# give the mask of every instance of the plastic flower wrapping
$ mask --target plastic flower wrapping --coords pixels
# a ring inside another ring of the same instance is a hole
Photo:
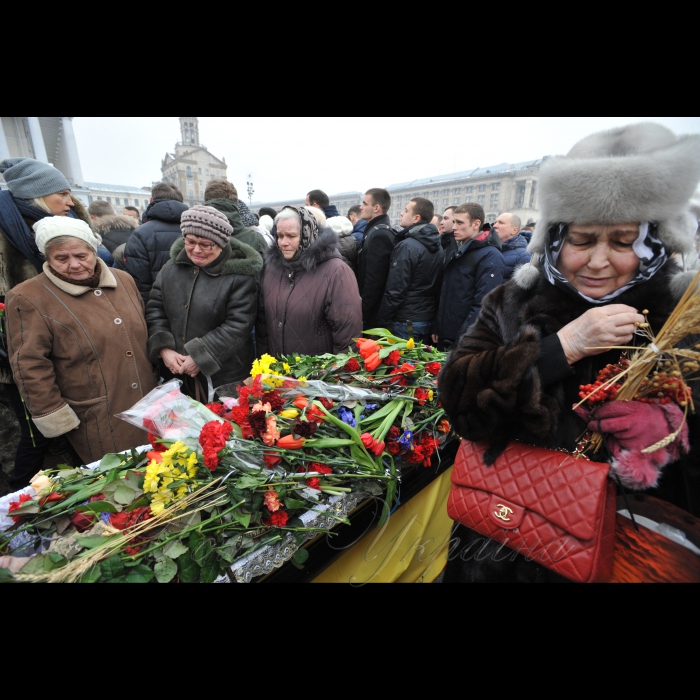
[[[218,400],[206,407],[182,394],[178,380],[164,384],[119,418],[144,429],[152,445],[123,455],[107,455],[96,469],[63,468],[40,476],[35,488],[8,504],[6,516],[12,526],[0,539],[0,556],[12,559],[12,571],[0,569],[0,576],[28,582],[212,582],[229,571],[235,561],[291,534],[299,546],[318,531],[304,526],[300,516],[354,492],[384,499],[383,523],[398,504],[398,484],[404,470],[434,468],[440,461],[439,449],[452,435],[437,395],[437,380],[445,356],[429,347],[400,339],[381,329],[367,333],[376,340],[358,340],[357,351],[342,355],[275,357],[266,355],[256,361],[246,383],[217,388]],[[300,549],[293,563],[301,567],[308,553]]]

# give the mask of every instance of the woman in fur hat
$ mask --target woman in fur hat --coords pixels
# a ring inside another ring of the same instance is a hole
[[[689,204],[700,177],[700,135],[679,138],[663,126],[641,124],[591,136],[575,146],[568,156],[550,159],[543,167],[539,186],[542,215],[529,250],[537,256],[534,264],[520,269],[513,281],[493,292],[485,301],[478,321],[450,355],[440,379],[440,397],[458,433],[467,440],[489,442],[486,462],[492,465],[512,441],[573,452],[590,423],[595,431],[601,423],[613,457],[612,472],[629,489],[648,493],[700,516],[700,416],[692,416],[675,444],[653,457],[645,458],[640,451],[673,433],[682,424],[683,414],[679,407],[616,402],[603,405],[598,414],[582,419],[571,409],[579,400],[580,386],[594,383],[601,369],[620,361],[620,351],[602,351],[594,348],[630,345],[646,310],[653,330],[658,334],[695,274],[683,271],[678,261],[693,253],[697,220]],[[521,582],[553,580],[554,574],[520,556],[506,557],[491,540],[481,549],[477,542],[484,539],[467,529],[457,525],[446,582],[503,581]]]

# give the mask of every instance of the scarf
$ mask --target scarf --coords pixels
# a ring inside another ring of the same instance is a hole
[[[84,280],[76,280],[58,273],[54,268],[49,265],[50,273],[63,282],[80,287],[88,287],[94,289],[100,286],[99,285],[102,273],[101,262],[98,258],[94,272],[90,277]]]
[[[668,260],[668,254],[662,242],[658,237],[658,229],[656,224],[645,223],[640,225],[640,234],[633,246],[634,251],[640,260],[640,269],[636,277],[629,283],[618,290],[600,299],[593,299],[584,295],[569,283],[557,268],[558,261],[568,232],[568,224],[555,224],[550,228],[549,237],[544,264],[544,271],[550,283],[582,298],[587,302],[598,305],[603,305],[622,295],[631,288],[639,284],[649,281],[658,271],[662,269]]]
[[[300,244],[291,262],[299,260],[304,252],[310,248],[312,244],[316,241],[320,233],[319,225],[317,220],[314,215],[305,208],[285,207],[286,209],[290,209],[298,214],[301,220]]]
[[[9,243],[34,265],[38,273],[42,272],[44,259],[38,249],[33,232],[27,223],[24,217],[33,223],[51,215],[43,211],[23,200],[14,198],[9,191],[1,191],[0,196],[0,229]]]

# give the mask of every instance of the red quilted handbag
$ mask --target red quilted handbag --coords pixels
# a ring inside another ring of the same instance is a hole
[[[612,579],[614,565],[617,499],[615,485],[608,478],[610,466],[547,449],[529,446],[518,442],[513,443],[491,468],[485,465],[483,457],[489,445],[464,441],[457,457],[452,479],[453,485],[447,509],[451,518],[470,529],[502,544],[572,581],[582,583],[608,582]]]

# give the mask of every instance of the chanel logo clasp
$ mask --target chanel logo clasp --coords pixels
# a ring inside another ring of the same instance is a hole
[[[497,507],[501,510],[495,512],[495,516],[499,519],[505,522],[511,522],[511,518],[508,516],[513,515],[514,511],[506,506],[499,504]]]

